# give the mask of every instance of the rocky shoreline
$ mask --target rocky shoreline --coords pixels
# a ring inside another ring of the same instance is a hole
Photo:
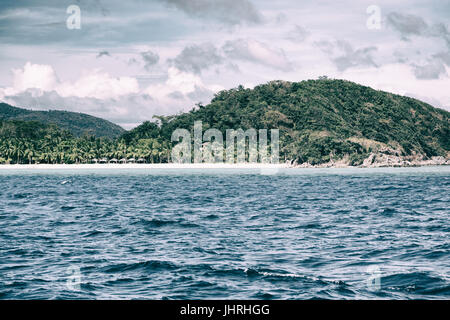
[[[290,167],[299,168],[339,168],[354,167],[367,168],[390,167],[410,167],[431,166],[450,165],[450,158],[449,154],[445,157],[441,156],[436,156],[428,158],[421,154],[417,155],[402,156],[399,152],[391,149],[392,150],[382,150],[377,152],[373,152],[365,159],[361,165],[351,165],[348,155],[336,161],[332,160],[326,163],[313,165],[308,163],[303,163],[299,164],[295,161],[287,161],[287,165]]]

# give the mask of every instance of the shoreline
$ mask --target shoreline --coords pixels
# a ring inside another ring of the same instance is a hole
[[[144,164],[129,163],[125,164],[4,164],[0,165],[0,170],[21,169],[96,169],[275,169],[288,168],[292,166],[285,164],[272,164],[250,163],[231,164],[223,163],[194,163],[182,164],[170,163]]]
[[[48,170],[75,169],[79,170],[88,169],[168,169],[266,169],[270,170],[279,169],[357,169],[384,168],[412,168],[435,167],[449,167],[449,164],[431,164],[413,165],[369,166],[348,166],[338,165],[334,166],[326,165],[316,165],[314,166],[282,164],[243,163],[238,164],[218,163],[194,163],[182,164],[168,163],[146,164],[126,163],[128,164],[0,164],[0,171],[7,170],[27,170],[31,169]]]

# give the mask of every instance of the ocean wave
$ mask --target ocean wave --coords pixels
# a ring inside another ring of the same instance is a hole
[[[438,276],[430,274],[432,272],[411,272],[409,273],[398,273],[380,277],[380,283],[383,290],[391,291],[413,292],[419,294],[429,294],[432,292],[438,292],[442,293],[447,291],[449,287],[449,283],[444,279]]]
[[[171,262],[167,261],[153,260],[140,262],[130,263],[121,263],[104,267],[102,269],[103,272],[110,273],[116,273],[141,270],[144,271],[166,271],[175,270],[180,267]]]
[[[13,175],[1,180],[0,207],[0,299],[22,299],[163,298],[175,299],[179,298],[306,299],[349,299],[353,298],[412,299],[440,299],[450,297],[449,269],[450,245],[448,238],[450,213],[442,202],[450,192],[449,174],[430,175],[423,179],[411,179],[415,169],[409,174],[396,175],[368,174],[359,176],[314,174],[289,176],[227,175],[128,174],[66,175]],[[69,292],[66,287],[69,267],[79,267],[82,279],[80,292]],[[372,292],[367,286],[369,274],[365,270],[372,265],[380,265],[380,290]],[[61,185],[62,180],[71,180],[70,184]],[[390,265],[403,267],[390,269]]]
[[[168,219],[159,219],[155,218],[153,219],[148,220],[146,219],[142,219],[138,222],[139,224],[149,228],[160,228],[174,226],[185,228],[196,228],[201,227],[197,224],[193,223],[187,221],[183,219],[172,220]]]

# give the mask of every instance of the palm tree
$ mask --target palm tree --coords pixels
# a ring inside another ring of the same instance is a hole
[[[29,145],[27,145],[26,148],[23,153],[26,158],[27,156],[28,160],[28,164],[31,164],[32,163],[32,159],[34,155],[34,151],[32,147]]]
[[[17,144],[15,146],[16,164],[20,164],[20,157],[24,155],[24,149],[23,142],[19,140],[17,140]]]

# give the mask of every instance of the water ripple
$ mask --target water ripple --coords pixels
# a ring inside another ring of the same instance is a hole
[[[51,174],[2,174],[0,182],[0,243],[0,299],[207,299],[360,299],[384,298],[401,299],[445,299],[450,297],[450,205],[450,173],[428,172],[401,169],[397,171],[339,174],[334,171],[302,171],[298,174],[266,176],[255,174],[182,174],[168,173],[140,174],[133,172],[126,174],[59,173]]]

